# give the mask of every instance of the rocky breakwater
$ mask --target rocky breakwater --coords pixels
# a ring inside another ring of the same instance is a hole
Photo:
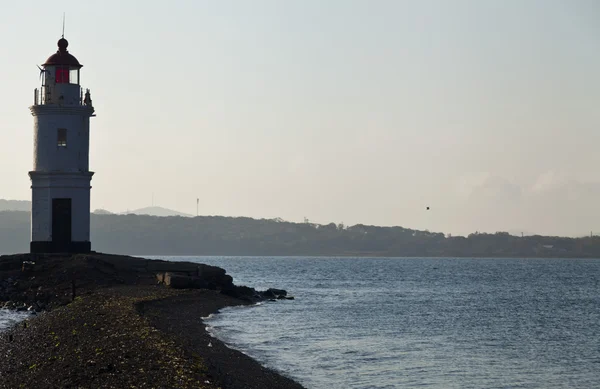
[[[159,261],[133,257],[93,253],[84,255],[13,255],[0,257],[0,299],[2,306],[44,312],[0,334],[0,388],[72,388],[81,387],[114,388],[128,387],[235,389],[302,389],[301,385],[264,367],[245,355],[229,348],[209,335],[200,319],[226,306],[249,304],[258,300],[287,298],[285,291],[273,289],[261,292],[248,287],[234,285],[231,277],[224,270],[217,267],[186,262]]]
[[[95,253],[74,255],[48,254],[44,255],[24,254],[0,256],[0,308],[23,310],[38,312],[65,305],[71,302],[78,296],[89,294],[98,289],[112,286],[133,285],[161,285],[176,289],[205,289],[218,291],[223,294],[249,302],[253,302],[268,299],[291,299],[285,290],[273,289],[258,291],[250,287],[234,285],[232,278],[224,269],[203,264],[154,260],[133,257]]]
[[[232,277],[226,274],[223,269],[205,265],[198,266],[195,272],[161,272],[156,274],[157,284],[176,289],[199,289],[220,290],[221,293],[251,302],[255,302],[265,300],[280,300],[284,299],[289,300],[293,300],[294,296],[288,296],[287,291],[280,289],[270,288],[264,291],[258,291],[252,288],[245,286],[237,286],[233,284]]]

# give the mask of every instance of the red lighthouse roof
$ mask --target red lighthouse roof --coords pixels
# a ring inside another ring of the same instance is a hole
[[[62,37],[58,42],[58,48],[57,52],[49,57],[43,65],[44,66],[54,66],[58,65],[63,66],[68,66],[81,68],[82,66],[74,56],[69,53],[67,49],[68,45],[68,41]]]

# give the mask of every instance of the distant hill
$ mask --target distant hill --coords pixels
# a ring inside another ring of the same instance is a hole
[[[600,236],[577,238],[538,236],[513,236],[504,231],[493,234],[475,233],[468,236],[446,236],[442,233],[415,230],[401,227],[379,227],[360,224],[348,227],[332,223],[325,225],[289,222],[279,219],[255,219],[244,217],[201,216],[192,218],[175,216],[163,217],[141,215],[91,214],[91,232],[92,248],[97,251],[122,254],[145,255],[212,255],[257,256],[375,256],[398,257],[556,257],[585,257],[600,258]],[[17,211],[0,211],[0,253],[26,252],[29,248],[30,220],[29,212]]]
[[[143,215],[165,217],[172,216],[193,217],[193,215],[179,212],[174,210],[169,209],[158,206],[149,206],[151,207],[146,207],[138,209],[120,213],[121,214],[128,214]]]
[[[165,217],[172,216],[193,217],[193,215],[184,213],[158,206],[151,206],[119,213],[122,214],[127,214],[144,215]],[[30,212],[31,208],[31,201],[23,200],[10,200],[0,199],[0,211],[23,211]],[[96,209],[91,213],[99,215],[115,214],[116,213],[103,209]]]
[[[113,214],[113,212],[108,211],[104,209],[97,209],[92,212],[93,214],[102,215],[106,215]]]
[[[23,200],[10,200],[0,199],[0,211],[31,211],[31,201]]]

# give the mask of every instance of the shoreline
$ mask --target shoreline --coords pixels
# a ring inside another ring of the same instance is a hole
[[[69,293],[69,276],[52,285],[48,293],[54,297],[47,301],[47,311],[0,332],[0,348],[4,355],[0,362],[0,388],[100,387],[105,388],[138,387],[173,388],[240,389],[304,389],[301,385],[273,370],[263,367],[260,363],[239,351],[230,348],[209,333],[202,318],[219,312],[220,308],[256,303],[247,295],[235,296],[232,290],[226,289],[228,277],[221,277],[225,283],[216,288],[175,289],[156,284],[154,268],[190,268],[191,263],[146,260],[137,258],[92,254],[87,256],[52,258],[43,266],[17,278],[22,282],[42,278],[48,281],[63,273],[69,265],[78,262],[74,273],[78,278],[77,295],[72,301],[65,301]],[[15,278],[14,265],[28,255],[21,255],[15,262],[15,256],[0,257],[0,282],[10,273]],[[102,267],[103,279],[87,273]],[[225,275],[212,267],[206,267],[205,273]],[[35,293],[25,300],[29,303],[41,294]],[[236,287],[238,292],[249,292],[250,288]],[[26,298],[31,291],[28,284],[24,283],[28,288],[23,292]],[[117,271],[106,263],[122,267]],[[129,274],[134,267],[135,278]],[[44,280],[39,280],[44,292]]]
[[[206,329],[207,325],[202,318],[205,318],[212,314],[220,314],[219,309],[233,306],[237,306],[241,304],[222,304],[216,309],[210,305],[206,306],[197,303],[198,300],[194,294],[188,295],[180,295],[142,303],[138,308],[143,316],[148,317],[154,327],[164,332],[173,334],[177,342],[190,351],[200,356],[206,361],[209,374],[213,376],[219,376],[223,388],[263,388],[300,389],[304,387],[279,372],[261,365],[258,361],[243,353],[228,346],[222,341],[213,335]],[[198,290],[197,294],[206,293]],[[245,305],[251,305],[254,303],[246,303]],[[165,320],[168,316],[169,320]]]

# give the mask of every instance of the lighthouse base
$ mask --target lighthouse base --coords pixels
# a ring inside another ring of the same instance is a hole
[[[88,241],[84,242],[64,242],[42,241],[31,241],[30,244],[30,252],[33,253],[91,253],[91,242]]]

